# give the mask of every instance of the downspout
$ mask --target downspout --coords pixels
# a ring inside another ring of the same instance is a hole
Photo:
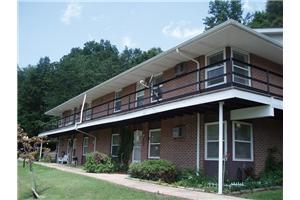
[[[197,173],[199,176],[200,166],[200,114],[198,111],[197,116],[197,140],[196,138],[197,142],[196,140],[197,145],[195,146],[197,146],[196,149],[197,147],[196,152],[197,152],[196,155],[197,153],[196,157],[197,155],[196,160],[196,167]]]
[[[191,60],[197,64],[197,77],[196,79],[197,83],[196,87],[197,85],[197,91],[199,91],[199,84],[200,86],[199,79],[199,73],[200,65],[199,61],[195,60],[197,59],[192,58],[179,50],[180,49],[176,48],[176,52],[180,54],[182,56],[186,58]]]
[[[94,153],[96,150],[96,138],[95,136],[83,131],[78,129],[77,126],[82,123],[83,116],[83,112],[86,99],[86,95],[85,93],[83,100],[82,106],[81,109],[80,118],[79,122],[76,122],[75,125],[75,131],[77,131],[86,135],[94,138]]]

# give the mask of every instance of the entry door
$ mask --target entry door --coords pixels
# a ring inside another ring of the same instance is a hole
[[[134,136],[133,147],[132,162],[141,162],[141,149],[142,135],[142,131],[138,130],[134,131]]]

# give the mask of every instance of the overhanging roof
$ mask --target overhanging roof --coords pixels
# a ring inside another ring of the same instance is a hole
[[[140,80],[163,71],[176,65],[177,64],[188,60],[188,59],[179,55],[176,51],[177,48],[194,58],[208,53],[215,50],[228,46],[237,47],[244,50],[261,56],[271,60],[282,65],[283,59],[282,57],[283,53],[283,48],[281,43],[269,37],[257,32],[252,29],[241,24],[233,20],[229,20],[184,42],[150,59],[94,87],[76,96],[54,108],[44,113],[48,115],[60,116],[63,111],[72,109],[79,106],[82,102],[85,93],[87,95],[86,100],[88,103],[94,99],[136,82]]]

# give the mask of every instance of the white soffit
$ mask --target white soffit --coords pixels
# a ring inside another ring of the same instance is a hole
[[[249,108],[245,108],[233,110],[230,111],[230,120],[240,120],[257,118],[268,117],[273,117],[274,115],[274,109],[272,106],[268,105],[264,105],[262,106],[258,106]]]
[[[229,20],[205,32],[154,57],[98,85],[69,100],[46,112],[45,114],[51,115],[60,116],[62,111],[69,110],[79,106],[82,102],[85,92],[87,95],[87,102],[107,94],[123,87],[127,85],[135,83],[152,75],[152,74],[156,74],[174,66],[178,63],[189,60],[175,52],[178,47],[183,52],[193,57],[197,57],[222,48],[229,46],[235,47],[262,56],[280,64],[282,64],[282,55],[283,53],[282,44],[266,36],[236,22],[237,21]]]

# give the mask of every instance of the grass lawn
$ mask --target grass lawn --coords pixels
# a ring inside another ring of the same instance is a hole
[[[271,190],[259,192],[252,193],[243,195],[242,197],[251,199],[260,200],[282,200],[283,198],[283,190],[281,189],[277,189],[279,190]]]
[[[102,199],[108,200],[111,199],[163,199],[176,199],[176,198],[159,195],[135,190],[113,184],[103,181],[88,177],[78,175],[70,173],[64,172],[54,169],[38,165],[34,165],[33,168],[35,172],[36,176],[37,184],[37,190],[43,199],[67,199],[77,200]],[[18,162],[18,199],[31,199],[31,178],[28,167],[24,168],[22,166],[22,162]]]

